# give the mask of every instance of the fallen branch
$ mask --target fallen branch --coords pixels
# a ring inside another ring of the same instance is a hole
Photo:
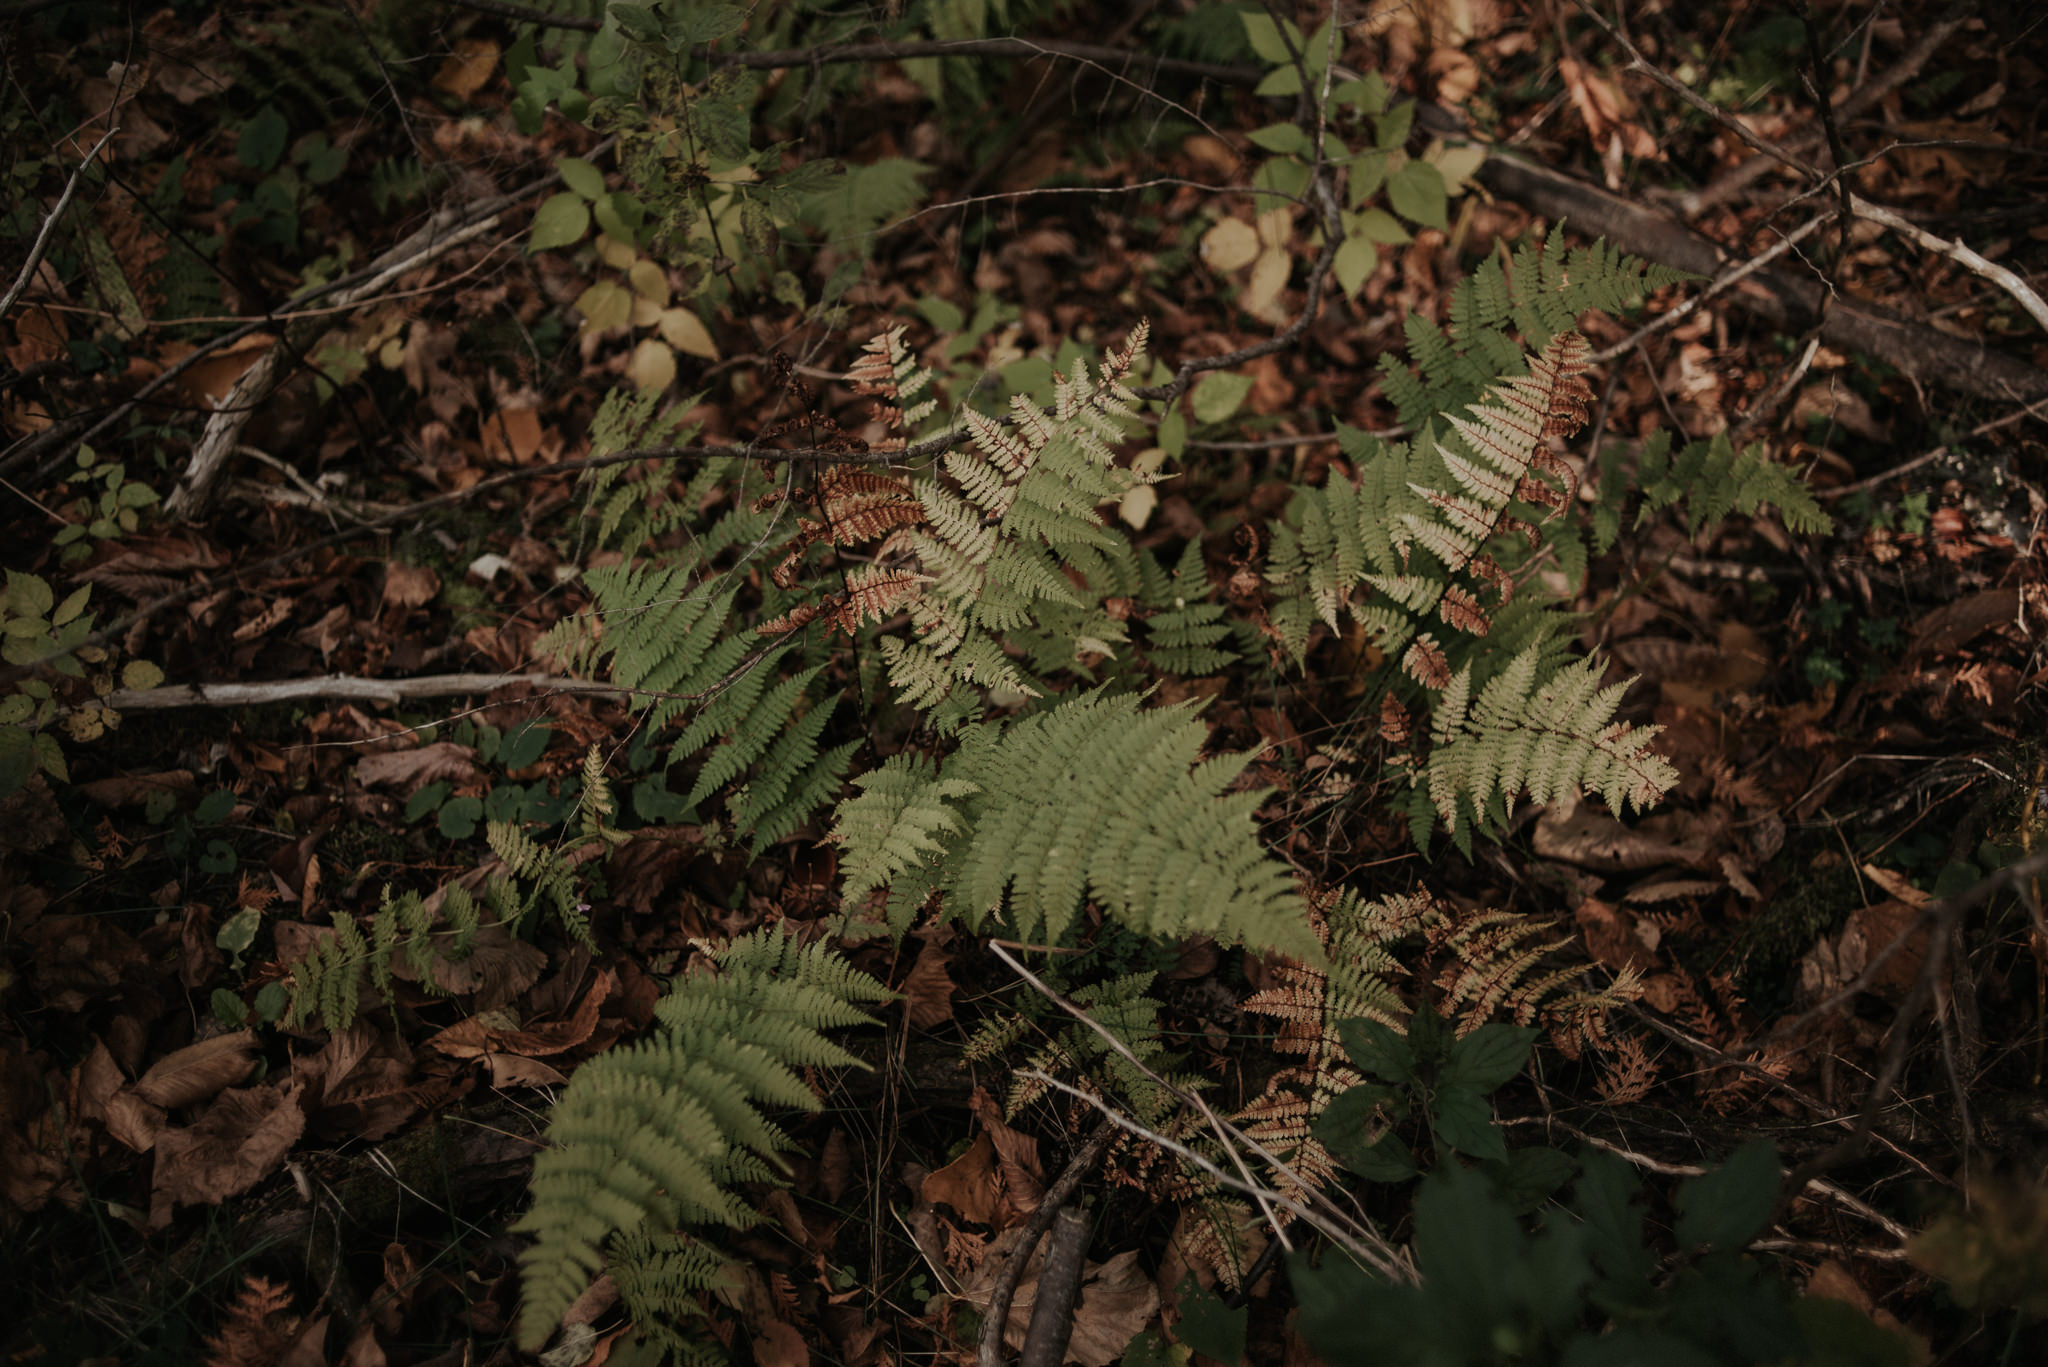
[[[168,685],[148,690],[119,689],[104,699],[104,705],[120,713],[159,711],[194,708],[234,708],[323,700],[392,704],[403,701],[486,693],[517,684],[560,693],[629,693],[633,690],[595,681],[537,673],[486,674],[468,673],[391,679],[339,676],[246,683]]]

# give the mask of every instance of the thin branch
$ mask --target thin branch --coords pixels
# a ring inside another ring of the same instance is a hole
[[[0,300],[0,316],[4,316],[12,307],[33,277],[56,229],[74,197],[86,171],[106,144],[119,130],[119,125],[113,125],[108,130],[86,155],[71,175],[56,205],[42,226],[16,280]]]
[[[2044,330],[2048,330],[2048,304],[2014,272],[1983,257],[1959,241],[1945,239],[1922,228],[1892,210],[1851,195],[1851,203],[1857,215],[1882,224],[1926,249],[1955,260],[1976,274],[1996,284],[2019,303]]]
[[[978,1344],[978,1367],[1001,1367],[1004,1330],[1018,1284],[1035,1247],[1102,1156],[1114,1134],[1115,1128],[1107,1118],[1099,1122],[1042,1198],[1030,1221],[1024,1226],[992,1288]]]

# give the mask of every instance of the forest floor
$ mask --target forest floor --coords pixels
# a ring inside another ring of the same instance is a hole
[[[704,442],[767,440],[791,384],[850,431],[867,407],[843,378],[869,337],[903,323],[921,360],[956,382],[1111,344],[1143,319],[1166,362],[1257,347],[1305,309],[1316,239],[1232,194],[1284,106],[1243,79],[1238,6],[1011,7],[1016,32],[1182,58],[1139,77],[1047,52],[851,62],[825,110],[761,87],[759,116],[808,156],[879,168],[838,236],[809,223],[732,246],[790,263],[800,288],[672,310],[667,282],[628,298],[601,241],[548,241],[533,216],[587,165],[620,182],[604,135],[551,110],[524,118],[512,79],[563,37],[505,5],[0,5],[3,288],[22,283],[0,322],[0,538],[10,638],[79,646],[70,674],[7,654],[0,773],[0,1190],[15,1362],[509,1363],[525,1185],[553,1097],[583,1061],[646,1030],[660,992],[708,943],[773,923],[828,937],[903,996],[855,1049],[879,1071],[816,1078],[824,1109],[794,1121],[791,1184],[754,1193],[764,1223],[723,1241],[742,1274],[703,1308],[706,1336],[763,1365],[971,1360],[975,1279],[1079,1149],[1084,1117],[1003,1105],[1030,1049],[967,1062],[964,1046],[1033,997],[997,945],[954,924],[892,939],[846,935],[825,814],[751,860],[715,813],[672,821],[691,774],[662,775],[628,701],[565,687],[535,642],[590,605],[582,460],[600,404],[622,384],[685,395]],[[1350,477],[1335,430],[1397,427],[1378,363],[1485,258],[1566,229],[1699,274],[1770,253],[1769,266],[1700,300],[1704,280],[1658,290],[1635,315],[1589,318],[1593,423],[1572,445],[1583,499],[1654,430],[1755,441],[1811,490],[1832,530],[1796,535],[1767,513],[1700,528],[1654,516],[1551,574],[1680,781],[1647,816],[1525,804],[1468,858],[1441,835],[1419,848],[1358,724],[1363,638],[1319,635],[1306,671],[1256,657],[1215,678],[1154,678],[1160,702],[1205,698],[1215,748],[1254,751],[1265,842],[1318,885],[1535,919],[1543,970],[1575,965],[1637,986],[1583,1055],[1550,1051],[1493,1098],[1507,1133],[1620,1153],[1662,1192],[1762,1134],[1810,1185],[1751,1247],[1794,1288],[1848,1304],[1923,1362],[2035,1362],[2048,1303],[2048,926],[2039,907],[2048,788],[2042,696],[2048,385],[2048,81],[2038,23],[1947,3],[1769,5],[1625,6],[1639,65],[1593,4],[1434,1],[1344,9],[1339,61],[1419,103],[1398,145],[1439,168],[1447,202],[1407,206],[1287,345],[1236,367],[1235,403],[1182,427],[1176,477],[1124,518],[1149,548],[1195,546],[1219,596],[1292,484]],[[341,912],[368,918],[394,889],[429,894],[492,867],[488,821],[559,826],[590,746],[609,753],[627,839],[583,892],[595,949],[559,932],[485,937],[458,980],[368,982],[353,1026],[323,1030],[292,1008],[292,975]],[[1243,1310],[1132,1143],[1111,1153],[1077,1334],[1097,1362],[1184,1362],[1231,1338],[1202,1317]],[[1161,947],[1084,934],[1065,987],[1151,970],[1161,1042],[1225,1115],[1254,1116],[1278,1067],[1287,967],[1200,938]],[[1259,1364],[1311,1361],[1280,1277],[1255,1282],[1236,1350]],[[1457,978],[1459,949],[1419,938],[1398,952],[1417,1001]],[[906,19],[834,20],[833,42],[952,33],[914,2]],[[600,1287],[580,1361],[631,1360]],[[394,255],[399,266],[334,302],[301,293]],[[1814,191],[1755,142],[1852,174]],[[1838,218],[1843,183],[1907,224]],[[1364,1197],[1397,1244],[1412,1232],[1405,1202]],[[1817,116],[1810,46],[1818,34],[1834,118]],[[786,35],[797,7],[763,5],[751,33]],[[831,685],[860,687],[852,650]]]

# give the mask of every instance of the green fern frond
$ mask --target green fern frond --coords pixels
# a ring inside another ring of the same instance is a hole
[[[353,917],[337,912],[329,934],[316,937],[306,955],[290,964],[289,1001],[284,1019],[290,1029],[308,1026],[316,1013],[327,1030],[347,1030],[361,1012],[361,980],[366,972],[376,993],[388,1000],[393,990],[397,959],[402,956],[411,975],[429,993],[442,993],[434,972],[435,965],[460,963],[470,956],[483,923],[483,908],[459,885],[450,884],[441,896],[438,912],[415,890],[395,896],[385,887],[378,910],[370,917],[367,936]],[[510,887],[498,878],[487,889],[487,897],[505,897]]]
[[[607,1243],[625,1234],[627,1256],[641,1258],[658,1231],[686,1222],[753,1223],[753,1211],[731,1190],[736,1182],[773,1176],[788,1137],[763,1114],[763,1106],[815,1110],[820,1103],[795,1070],[808,1066],[863,1066],[819,1033],[822,1029],[873,1022],[858,1004],[885,1000],[890,992],[821,945],[801,950],[778,928],[742,938],[717,955],[718,975],[688,978],[658,1006],[659,1034],[594,1058],[578,1070],[551,1116],[548,1147],[535,1162],[532,1209],[517,1227],[535,1238],[520,1260],[525,1287],[518,1337],[527,1348],[538,1348],[604,1261]]]
[[[1588,309],[1612,314],[1631,309],[1651,291],[1696,277],[1628,256],[1601,244],[1566,250],[1561,222],[1545,240],[1524,242],[1504,269],[1498,257],[1490,258],[1453,290],[1444,330],[1413,314],[1407,320],[1409,365],[1390,355],[1381,361],[1385,392],[1395,404],[1403,423],[1418,427],[1441,414],[1460,412],[1503,377],[1521,372],[1525,353],[1542,351],[1556,336],[1575,327],[1577,318]]]
[[[1009,724],[983,724],[936,772],[906,760],[839,806],[833,837],[859,875],[857,899],[914,867],[924,885],[941,891],[946,910],[979,927],[990,914],[1003,916],[1022,936],[1057,938],[1069,929],[1085,895],[1130,928],[1151,935],[1211,934],[1225,940],[1315,955],[1286,868],[1269,857],[1256,840],[1254,815],[1262,794],[1229,791],[1250,755],[1199,758],[1208,731],[1185,706],[1141,711],[1137,697],[1089,695]]]
[[[1440,697],[1432,723],[1432,747],[1426,764],[1415,780],[1462,849],[1470,852],[1473,829],[1494,827],[1508,805],[1525,792],[1537,802],[1556,802],[1583,787],[1599,794],[1613,812],[1647,808],[1678,782],[1677,770],[1649,747],[1661,728],[1614,724],[1613,716],[1631,681],[1603,687],[1598,661],[1589,658],[1555,671],[1540,682],[1541,651],[1533,648],[1520,654],[1473,697],[1471,667],[1460,670]]]

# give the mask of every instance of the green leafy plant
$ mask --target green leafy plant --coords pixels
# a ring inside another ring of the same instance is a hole
[[[1744,1365],[1762,1362],[1908,1362],[1907,1346],[1842,1303],[1793,1298],[1743,1247],[1762,1229],[1776,1198],[1780,1171],[1773,1151],[1759,1140],[1738,1150],[1719,1168],[1681,1183],[1675,1196],[1676,1266],[1664,1266],[1646,1241],[1641,1182],[1621,1160],[1596,1150],[1582,1154],[1569,1206],[1551,1206],[1534,1232],[1526,1228],[1510,1202],[1483,1173],[1448,1162],[1424,1180],[1415,1203],[1414,1250],[1420,1286],[1393,1285],[1332,1254],[1317,1266],[1299,1255],[1290,1267],[1305,1339],[1328,1360],[1416,1364],[1515,1363],[1607,1367],[1654,1362]]]
[[[739,1181],[771,1181],[791,1141],[762,1112],[762,1106],[815,1110],[820,1102],[794,1069],[859,1064],[819,1030],[871,1022],[860,1006],[892,995],[821,944],[803,950],[779,930],[764,930],[735,941],[715,955],[716,972],[691,978],[656,1007],[661,1027],[652,1037],[610,1051],[580,1068],[550,1118],[549,1146],[535,1162],[533,1207],[517,1227],[535,1237],[521,1259],[525,1285],[518,1335],[525,1346],[538,1349],[604,1259],[604,1246],[617,1234],[639,1239],[633,1260],[644,1266],[652,1252],[678,1255],[665,1233],[681,1222],[714,1222],[744,1228],[758,1217],[731,1189]],[[668,1283],[629,1276],[621,1289],[662,1293]],[[675,1301],[628,1305],[635,1315],[673,1313]]]

